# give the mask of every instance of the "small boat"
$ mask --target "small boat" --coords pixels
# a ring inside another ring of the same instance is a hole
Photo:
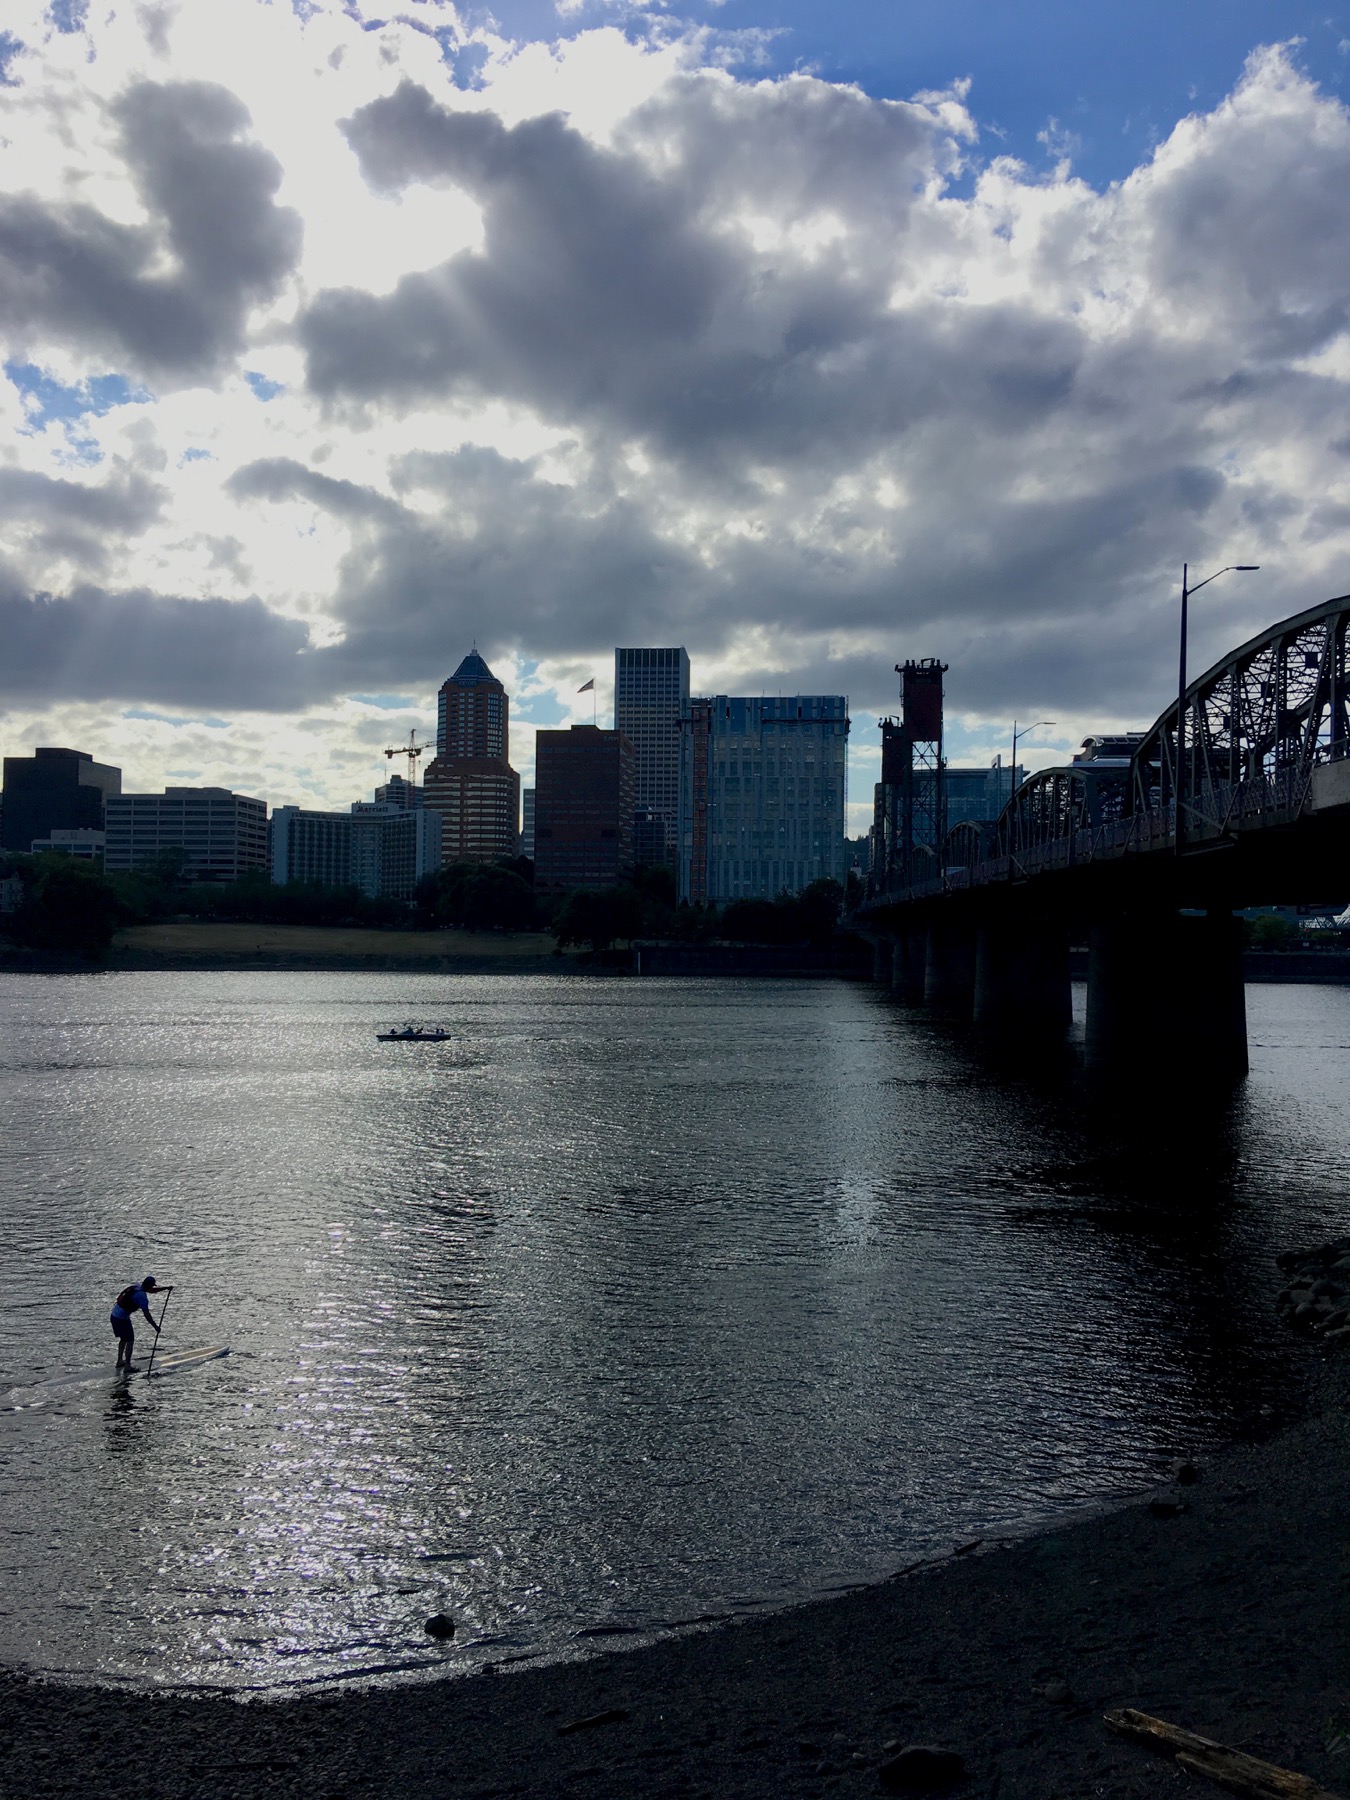
[[[409,1023],[400,1028],[377,1034],[377,1041],[388,1042],[445,1042],[451,1037],[451,1033],[443,1027],[430,1028]]]

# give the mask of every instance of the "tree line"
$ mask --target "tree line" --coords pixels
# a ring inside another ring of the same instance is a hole
[[[560,949],[575,945],[599,952],[635,939],[817,945],[828,941],[839,920],[845,892],[836,881],[818,880],[796,896],[730,902],[724,909],[678,903],[671,869],[640,867],[624,885],[602,889],[577,889],[561,897],[539,895],[533,885],[533,863],[524,857],[452,863],[421,879],[410,902],[367,896],[354,886],[330,887],[312,883],[273,884],[264,870],[250,871],[236,882],[196,883],[185,880],[185,851],[164,849],[150,866],[130,873],[105,874],[100,865],[53,852],[0,857],[0,876],[18,876],[21,904],[0,923],[0,934],[31,948],[97,959],[105,953],[117,928],[172,918],[291,925],[552,932]]]

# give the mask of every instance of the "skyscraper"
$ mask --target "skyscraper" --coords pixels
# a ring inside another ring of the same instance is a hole
[[[721,905],[740,898],[773,898],[782,892],[795,893],[821,877],[843,881],[848,711],[844,696],[796,696],[773,698],[712,697],[692,699],[682,725],[682,746],[679,893],[683,900]]]
[[[471,758],[507,761],[509,756],[508,701],[504,687],[474,648],[461,662],[454,674],[443,683],[438,693],[437,758]]]
[[[633,862],[633,827],[635,784],[634,754],[623,733],[582,724],[567,730],[540,730],[536,739],[535,889],[557,895],[575,887],[613,886],[631,873]]]
[[[615,727],[633,747],[636,783],[634,855],[639,863],[674,864],[677,859],[680,771],[680,721],[689,704],[690,662],[684,647],[665,648],[615,648]]]
[[[426,771],[423,783],[423,806],[441,814],[443,861],[484,861],[516,855],[519,829],[519,777],[509,762],[509,702],[504,688],[475,648],[438,691],[437,755]]]

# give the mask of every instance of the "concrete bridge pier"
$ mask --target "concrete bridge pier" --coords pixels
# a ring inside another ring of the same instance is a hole
[[[1060,922],[1002,917],[981,923],[976,936],[973,1012],[975,1024],[999,1032],[1024,1032],[1041,1036],[1062,1034],[1070,1023],[1072,1011],[1067,927]]]
[[[1230,1082],[1246,1074],[1248,1066],[1240,923],[1227,911],[1199,914],[1147,913],[1122,914],[1094,923],[1090,933],[1085,1058],[1088,1069],[1122,1075],[1156,1075],[1157,1068],[1182,1062],[1186,1079],[1194,1085]]]
[[[872,978],[875,982],[885,985],[890,985],[892,980],[892,963],[894,940],[884,935],[879,935],[873,939],[873,963]]]
[[[923,996],[925,1003],[943,1010],[969,1013],[972,1007],[975,985],[976,946],[974,929],[969,924],[943,919],[934,919],[927,925]]]
[[[1246,1075],[1249,1066],[1242,954],[1242,923],[1229,911],[1211,911],[1200,915],[1184,914],[1177,920],[1178,980],[1181,1040],[1190,1046],[1197,1063],[1219,1080],[1234,1081]]]
[[[893,993],[906,1000],[922,1000],[924,994],[927,945],[927,935],[923,930],[908,929],[894,936],[891,969],[891,985]]]

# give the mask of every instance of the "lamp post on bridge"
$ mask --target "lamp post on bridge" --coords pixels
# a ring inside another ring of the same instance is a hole
[[[1016,720],[1013,721],[1012,754],[1010,770],[1010,803],[1015,791],[1016,777],[1016,754],[1018,741],[1037,729],[1055,725],[1056,721],[1042,720],[1019,730]]]
[[[1260,565],[1228,565],[1193,586],[1188,583],[1188,564],[1183,563],[1183,580],[1181,600],[1179,655],[1178,712],[1176,731],[1176,763],[1174,773],[1174,804],[1175,810],[1174,849],[1178,858],[1183,852],[1185,831],[1183,806],[1185,747],[1185,701],[1187,685],[1188,598],[1220,575],[1230,572],[1257,572]]]

